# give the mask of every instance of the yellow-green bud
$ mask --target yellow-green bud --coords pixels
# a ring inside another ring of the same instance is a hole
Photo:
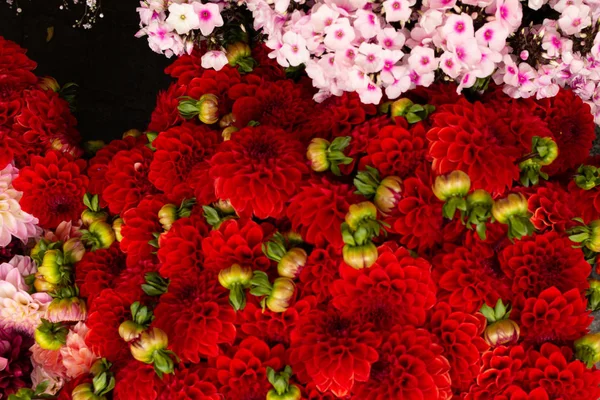
[[[596,363],[600,362],[600,333],[590,333],[578,339],[574,342],[575,354],[576,358],[580,360],[585,363],[588,368],[591,368]]]
[[[45,252],[42,264],[37,271],[40,276],[40,278],[51,284],[57,285],[62,282],[63,276],[62,270],[63,260],[63,256],[60,250],[49,250]]]
[[[236,122],[235,115],[234,117],[233,113],[229,113],[222,117],[219,122],[219,126],[222,128],[226,128],[232,125]]]
[[[168,337],[166,333],[159,328],[153,327],[148,330],[141,333],[139,339],[131,344],[130,349],[132,356],[137,360],[144,363],[149,364],[153,363],[154,359],[155,353],[164,350],[168,347]]]
[[[142,333],[145,329],[145,327],[131,320],[127,320],[120,324],[118,330],[119,334],[122,339],[126,342],[130,342],[134,340],[139,338]]]
[[[266,301],[266,305],[269,310],[276,312],[283,312],[287,310],[289,306],[295,290],[295,285],[293,281],[289,278],[281,277],[274,280],[272,291],[271,294],[267,297]]]
[[[118,218],[114,220],[112,224],[112,228],[115,234],[115,237],[118,242],[121,242],[123,238],[121,231],[122,228],[124,224],[124,222],[122,218]]]
[[[205,94],[200,97],[199,102],[199,117],[200,121],[206,124],[216,124],[219,120],[219,101],[217,96],[213,94]]]
[[[172,225],[178,218],[177,212],[178,208],[175,204],[166,204],[162,206],[158,213],[159,221],[165,231],[169,231]]]
[[[355,269],[369,268],[375,263],[378,257],[378,251],[376,246],[371,242],[365,243],[367,244],[354,246],[346,244],[343,248],[343,258],[345,263]]]
[[[471,184],[469,176],[461,170],[456,170],[445,176],[439,176],[437,177],[433,186],[433,192],[439,200],[446,201],[453,197],[457,197],[461,198],[466,196],[470,189]]]
[[[231,289],[235,285],[239,284],[243,286],[249,285],[253,275],[252,269],[248,267],[243,267],[238,264],[233,264],[232,266],[221,270],[218,276],[219,283],[226,289]]]
[[[85,248],[79,237],[73,237],[66,241],[63,245],[64,261],[68,264],[74,264],[80,261],[83,257],[85,253]]]
[[[404,116],[409,108],[414,104],[412,101],[406,98],[402,98],[395,101],[391,104],[390,108],[391,116],[393,117]]]
[[[297,277],[302,269],[305,265],[307,260],[307,255],[306,251],[300,248],[292,248],[283,255],[277,266],[279,275],[283,277],[293,278]]]
[[[83,383],[74,388],[71,394],[72,400],[106,400],[106,396],[100,396],[95,394],[93,386],[91,383]]]
[[[90,225],[88,230],[83,234],[82,239],[88,244],[92,246],[92,250],[103,249],[109,248],[116,239],[115,234],[111,226],[107,223],[103,221],[95,221]]]
[[[38,87],[43,90],[51,90],[55,92],[59,92],[60,90],[60,86],[55,78],[48,76],[44,76],[46,77],[42,77],[38,78]]]
[[[349,210],[345,217],[345,221],[352,230],[357,230],[361,223],[366,220],[377,220],[377,208],[372,202],[367,201],[356,204],[350,205]]]
[[[59,350],[66,342],[66,338],[69,331],[66,327],[59,323],[52,323],[42,318],[42,322],[34,332],[34,337],[37,344],[44,350]]]
[[[520,329],[517,323],[509,319],[503,319],[489,325],[484,332],[484,339],[490,346],[495,347],[503,345],[517,344],[520,334]]]
[[[506,224],[512,216],[525,216],[528,212],[528,202],[524,195],[520,193],[519,194],[511,193],[505,198],[496,200],[492,208],[492,214],[497,221],[501,223]]]
[[[401,198],[402,188],[402,179],[396,176],[388,176],[382,180],[377,188],[373,201],[377,207],[382,213],[387,214],[391,212],[396,206]]]
[[[140,130],[136,129],[131,129],[123,133],[122,138],[124,139],[128,137],[131,137],[136,138],[142,136],[142,132]]]
[[[324,139],[320,138],[316,138],[311,141],[308,147],[307,152],[307,158],[309,162],[312,169],[317,172],[323,172],[328,170],[330,166],[330,162],[327,156],[327,151],[330,145],[330,142]]]

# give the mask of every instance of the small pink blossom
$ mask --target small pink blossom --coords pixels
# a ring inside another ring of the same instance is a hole
[[[306,46],[306,42],[304,38],[300,35],[296,33],[289,31],[284,34],[283,39],[283,44],[281,48],[282,55],[284,55],[291,66],[298,66],[308,61],[310,57],[310,54]]]
[[[572,35],[580,32],[584,29],[591,25],[590,8],[586,5],[575,6],[574,4],[564,9],[558,22],[560,28],[566,35]]]
[[[224,22],[220,13],[219,5],[212,3],[208,3],[204,4],[199,2],[194,2],[193,4],[194,10],[197,14],[199,18],[199,27],[202,35],[207,36],[211,34],[215,28],[223,26]]]
[[[98,358],[87,345],[85,342],[85,337],[89,330],[83,321],[78,323],[72,327],[67,336],[66,344],[59,350],[62,357],[62,362],[65,369],[65,375],[69,378],[73,379],[80,375],[88,373],[92,365]]]
[[[430,9],[423,13],[419,22],[419,26],[422,27],[426,34],[430,34],[434,32],[438,27],[442,25],[444,17],[443,13],[440,10]]]
[[[454,79],[456,79],[461,72],[462,68],[460,63],[454,54],[450,52],[446,52],[441,55],[440,60],[440,67],[445,74]]]
[[[367,104],[379,104],[383,95],[382,90],[380,87],[371,82],[369,82],[366,87],[357,91],[362,103]]]
[[[207,69],[211,68],[217,71],[221,70],[224,66],[228,64],[228,60],[226,55],[223,51],[219,51],[215,50],[216,51],[209,51],[204,54],[201,58],[201,67]]]
[[[189,33],[192,30],[200,28],[200,20],[194,9],[193,5],[185,3],[181,4],[174,3],[169,6],[169,15],[165,22],[180,35]]]
[[[435,57],[435,53],[433,49],[421,46],[417,46],[413,48],[408,59],[408,63],[411,69],[413,69],[417,74],[421,75],[429,73],[436,70],[440,61]]]
[[[496,10],[495,15],[496,19],[500,22],[505,29],[510,32],[514,32],[519,26],[521,22],[523,15],[522,8],[521,4],[519,0],[497,0],[496,5]]]
[[[456,0],[430,0],[429,2],[429,6],[431,9],[438,10],[448,10],[452,8],[456,5]]]
[[[323,32],[325,28],[331,25],[336,21],[339,16],[339,12],[331,8],[326,4],[317,4],[310,15],[310,20],[313,28],[315,32]]]
[[[448,50],[454,53],[457,60],[470,69],[475,67],[481,60],[481,52],[479,49],[476,39],[473,37],[471,38],[466,38],[465,40],[457,41],[453,41],[448,43]]]
[[[477,30],[475,34],[477,41],[480,45],[487,45],[491,49],[498,52],[503,50],[506,44],[506,40],[508,36],[508,31],[497,21],[493,21],[487,23]]]
[[[552,7],[554,10],[560,13],[563,13],[567,7],[572,6],[580,7],[579,6],[583,4],[582,0],[558,0]]]
[[[391,27],[388,27],[379,32],[377,36],[377,43],[381,46],[386,49],[393,50],[401,50],[404,45],[405,41],[405,37],[402,33]]]
[[[453,14],[449,16],[441,29],[441,34],[448,42],[464,40],[466,38],[470,38],[474,36],[473,19],[467,14],[463,13],[459,15]]]
[[[382,57],[383,53],[383,49],[379,46],[374,44],[362,43],[359,48],[359,53],[356,57],[356,63],[364,72],[368,73],[372,73],[380,71],[383,67],[384,61]]]
[[[383,3],[385,14],[386,21],[391,22],[404,22],[408,21],[412,13],[411,7],[414,3],[414,1],[402,0],[385,0]]]
[[[340,50],[348,47],[355,37],[355,33],[354,29],[347,18],[340,18],[333,24],[325,28],[325,35],[324,44],[329,48],[333,50]]]
[[[381,21],[377,15],[370,11],[361,9],[356,12],[357,17],[354,21],[354,26],[361,36],[366,39],[370,39],[376,36],[381,30]]]

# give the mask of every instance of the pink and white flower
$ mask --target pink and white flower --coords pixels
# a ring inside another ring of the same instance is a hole
[[[226,54],[222,51],[215,50],[213,51],[209,51],[204,54],[201,58],[201,64],[202,68],[209,69],[211,68],[217,71],[221,70],[224,66],[228,64],[228,60]]]
[[[183,4],[172,3],[169,7],[169,15],[166,21],[170,28],[176,31],[180,35],[189,33],[192,30],[200,28],[200,20],[197,13],[196,13],[192,4],[183,3]]]
[[[197,14],[199,18],[199,28],[203,36],[207,36],[211,34],[215,28],[223,26],[224,22],[220,13],[219,5],[212,3],[208,3],[204,4],[196,1],[193,5],[194,10]]]

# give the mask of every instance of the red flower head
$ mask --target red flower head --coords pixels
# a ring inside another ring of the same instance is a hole
[[[376,349],[381,340],[380,336],[373,332],[372,325],[362,322],[358,319],[349,319],[344,317],[338,312],[330,308],[326,310],[314,309],[300,319],[295,330],[291,332],[290,361],[294,372],[303,383],[312,380],[321,392],[330,391],[338,397],[342,397],[350,393],[355,382],[366,382],[369,378],[371,366],[379,358]]]
[[[141,288],[142,284],[146,283],[145,276],[148,273],[155,272],[159,269],[159,264],[155,263],[155,260],[142,260],[135,264],[128,265],[114,282],[113,286],[116,291],[124,293],[127,293],[137,299],[145,300],[149,298]]]
[[[193,197],[193,190],[191,186],[190,177],[192,171],[197,165],[211,156],[218,142],[217,135],[215,131],[208,128],[204,125],[196,125],[192,123],[186,123],[181,126],[174,127],[162,133],[151,144],[156,148],[149,172],[148,177],[155,187],[166,193],[174,193],[183,198]]]
[[[394,122],[386,115],[382,115],[368,120],[361,124],[354,127],[350,134],[351,139],[348,149],[345,153],[347,156],[352,157],[356,161],[365,154],[370,143],[377,138],[382,129],[387,126],[393,125]],[[400,120],[397,122],[406,128],[407,126],[406,122]],[[354,164],[351,164],[342,171],[349,171]]]
[[[400,243],[420,253],[430,250],[442,243],[443,239],[442,227],[444,222],[442,212],[442,204],[434,195],[431,187],[417,178],[409,178],[403,181],[404,190],[402,191],[403,197],[399,202],[391,220],[393,231],[401,235],[400,239]]]
[[[153,400],[157,399],[158,394],[163,391],[163,383],[154,370],[152,365],[142,363],[136,360],[131,360],[116,372],[115,377],[116,384],[113,393],[113,400],[129,400],[134,399]]]
[[[555,97],[542,100],[540,104],[544,110],[543,117],[552,132],[556,132],[555,139],[559,150],[559,154],[555,161],[543,170],[552,175],[565,172],[570,169],[576,168],[585,161],[592,147],[592,143],[596,137],[594,119],[589,105],[583,102],[581,98],[569,89],[561,89]]]
[[[127,266],[136,266],[140,261],[149,260],[154,258],[155,247],[148,243],[154,239],[153,233],[158,233],[164,231],[159,221],[158,212],[167,201],[159,195],[142,200],[138,206],[127,211],[123,215],[124,224],[121,231],[123,238],[120,244],[121,250],[127,254]]]
[[[24,103],[21,89],[19,87],[21,83],[18,78],[4,75],[4,80],[0,74],[0,126],[11,128],[14,122],[14,117],[20,112],[21,108]]]
[[[436,82],[427,87],[423,86],[417,86],[417,88],[406,93],[407,97],[417,104],[426,105],[424,104],[432,105],[436,107],[439,107],[446,104],[456,104],[462,97],[457,92],[457,85],[453,82]]]
[[[484,303],[495,304],[499,298],[507,299],[510,293],[506,278],[500,267],[495,250],[490,246],[483,243],[478,243],[467,247],[459,247],[449,246],[444,252],[437,255],[434,259],[433,276],[439,287],[438,296],[439,300],[448,302],[453,309],[471,313],[478,311]]]
[[[178,78],[177,83],[180,85],[187,85],[193,78],[202,76],[203,72],[205,71],[201,66],[201,60],[202,50],[195,47],[191,54],[184,54],[176,58],[172,64],[165,68],[165,73],[174,78]]]
[[[489,347],[481,336],[487,323],[485,317],[479,313],[471,314],[460,311],[453,312],[448,303],[438,303],[431,314],[430,323],[430,331],[437,336],[439,344],[444,348],[444,355],[448,360],[451,366],[450,375],[452,383],[452,389],[459,392],[466,391],[474,382],[480,371],[481,363],[481,354]]]
[[[121,151],[115,155],[108,167],[105,177],[107,178],[108,184],[104,190],[102,196],[108,204],[111,213],[116,214],[120,214],[138,205],[146,196],[158,193],[158,191],[152,184],[148,178],[149,169],[154,153],[148,148],[144,146],[128,150]]]
[[[219,284],[215,273],[207,271],[196,275],[172,278],[167,292],[160,297],[159,302],[154,311],[155,317],[154,325],[166,332],[170,340],[169,348],[175,352],[184,362],[198,363],[201,356],[216,357],[219,353],[219,345],[225,343],[232,344],[236,335],[236,329],[234,325],[236,315],[228,299],[228,291]]]
[[[150,122],[148,128],[149,131],[153,131],[158,133],[163,132],[183,121],[178,109],[180,98],[185,95],[186,87],[175,83],[172,83],[166,91],[160,91],[157,97],[157,103],[155,108],[152,113]]]
[[[100,197],[101,206],[106,208],[107,204],[102,195],[103,191],[110,183],[106,175],[110,164],[115,155],[122,150],[130,150],[137,147],[142,147],[148,142],[145,136],[136,137],[129,136],[121,140],[114,140],[104,147],[100,149],[90,161],[87,171],[90,181],[88,191],[93,194],[98,194]]]
[[[215,180],[216,196],[222,199],[229,199],[231,203],[238,213],[255,216],[262,219],[281,216],[284,209],[284,204],[297,192],[303,176],[308,170],[304,154],[306,149],[283,130],[260,126],[255,128],[247,128],[235,133],[231,140],[222,143],[218,148],[218,152],[212,157],[210,174]]]
[[[92,303],[88,313],[88,318],[86,322],[89,331],[85,339],[86,343],[93,352],[101,357],[105,357],[111,362],[121,362],[130,358],[130,352],[127,343],[119,336],[118,329],[121,323],[131,318],[130,306],[136,299],[128,293],[121,292],[117,292],[111,289],[104,289]]]
[[[555,287],[564,292],[574,288],[583,293],[588,287],[587,278],[591,271],[591,266],[585,259],[583,252],[579,249],[573,248],[573,243],[566,237],[562,237],[554,231],[526,238],[506,247],[499,255],[499,259],[502,270],[512,283],[511,290],[513,296],[536,297],[544,290],[551,287]]]
[[[422,326],[426,320],[427,311],[434,306],[436,289],[430,275],[431,265],[422,258],[413,258],[406,249],[400,248],[395,252],[385,247],[381,247],[379,257],[376,263],[370,268],[357,271],[350,267],[345,266],[340,268],[342,278],[334,283],[332,289],[333,299],[332,304],[346,316],[358,316],[361,321],[370,323],[378,330],[385,332],[396,326]]]
[[[210,228],[206,223],[203,217],[197,215],[193,215],[188,218],[182,218],[176,221],[168,232],[161,240],[161,246],[157,253],[158,257],[161,262],[160,271],[161,275],[168,278],[188,274],[194,274],[198,273],[202,270],[204,259],[202,249],[202,239],[209,235]]]
[[[0,327],[0,357],[3,361],[2,368],[0,371],[0,393],[7,396],[16,392],[21,388],[27,387],[31,387],[31,381],[30,377],[32,370],[31,355],[30,348],[35,342],[27,335],[8,328]]]
[[[425,136],[426,132],[423,124],[417,124],[412,127],[411,131],[402,126],[387,126],[381,129],[377,137],[369,142],[367,150],[368,155],[361,160],[361,165],[370,165],[377,169],[382,177],[394,175],[404,179],[410,175],[414,176],[415,170],[420,169],[425,169],[424,163],[428,152],[428,142]]]
[[[75,128],[76,121],[70,112],[68,103],[60,97],[58,93],[51,90],[32,89],[24,92],[24,105],[16,118],[12,129],[20,135],[20,139],[29,146],[38,149],[40,153],[53,148],[77,156],[81,156],[81,150],[77,147],[80,140],[79,134]]]
[[[450,377],[449,372],[450,366],[443,354],[443,348],[436,343],[436,338],[424,329],[417,329],[411,326],[399,327],[393,330],[382,344],[379,350],[379,360],[372,365],[369,381],[362,383],[358,383],[353,392],[355,398],[367,400],[392,399],[425,399],[448,400],[452,398]]]
[[[82,200],[87,188],[89,179],[82,173],[86,165],[84,160],[73,161],[71,156],[52,151],[47,153],[45,157],[33,156],[30,166],[23,168],[13,183],[14,188],[24,193],[20,202],[22,209],[38,218],[41,227],[51,229],[55,228],[63,221],[78,220],[80,215],[84,208]]]
[[[323,303],[332,297],[331,290],[333,282],[339,278],[339,266],[342,262],[342,258],[341,249],[329,245],[325,248],[315,248],[310,254],[305,266],[302,270],[299,277],[300,282],[296,285],[302,296],[313,295],[316,297],[319,303]]]
[[[302,140],[307,142],[316,137],[323,138],[329,140],[341,136],[348,136],[354,127],[363,123],[367,117],[376,114],[376,107],[371,104],[363,104],[360,100],[359,96],[354,92],[345,92],[340,96],[331,96],[321,103],[316,104],[310,117],[304,124],[300,133]]]
[[[212,69],[203,71],[200,77],[192,79],[187,86],[186,96],[189,96],[196,100],[205,94],[213,94],[217,96],[219,101],[219,115],[223,116],[231,112],[233,103],[228,94],[229,90],[235,85],[242,82],[242,77],[236,68],[226,66],[218,72]]]
[[[77,377],[73,379],[66,382],[61,389],[56,395],[56,400],[72,400],[72,393],[75,388],[81,384],[85,384],[87,383],[92,384],[92,379],[91,375],[87,374],[82,374]]]
[[[220,394],[215,386],[216,374],[216,370],[207,370],[204,366],[195,365],[188,368],[180,364],[180,368],[175,370],[175,374],[164,375],[165,385],[159,394],[157,400],[222,400],[222,394]]]
[[[536,297],[532,297],[522,300],[514,306],[511,318],[519,324],[521,331],[521,337],[527,344],[539,344],[552,341],[559,344],[568,343],[586,334],[592,318],[586,308],[586,301],[578,289],[573,289],[563,294],[554,286],[543,291]]]
[[[306,241],[324,248],[328,243],[335,248],[342,248],[343,244],[341,232],[341,227],[350,205],[358,203],[364,200],[362,196],[354,194],[355,190],[353,185],[333,181],[326,177],[320,178],[312,177],[298,191],[297,195],[292,198],[286,210],[287,216],[291,221],[293,229],[299,232]]]
[[[81,261],[76,264],[75,273],[76,271],[76,283],[79,287],[81,296],[87,298],[88,306],[91,305],[104,289],[113,287],[115,281],[125,268],[125,254],[121,252],[117,242],[108,249],[101,249],[91,252],[86,252]]]
[[[216,360],[218,379],[221,385],[219,392],[227,399],[264,400],[271,387],[266,375],[266,368],[270,367],[277,371],[282,370],[285,366],[285,349],[281,344],[271,348],[258,338],[250,337],[241,342],[237,349],[232,349],[231,355],[221,355]]]
[[[233,264],[238,264],[251,267],[254,269],[265,270],[270,266],[270,262],[262,250],[262,244],[265,240],[273,231],[274,227],[268,223],[258,224],[249,219],[242,219],[240,220],[231,220],[223,222],[218,230],[214,230],[202,241],[202,249],[204,253],[204,267],[210,269],[218,271],[229,267]]]
[[[0,37],[0,98],[4,97],[2,94],[4,90],[13,88],[19,90],[36,83],[37,79],[34,74],[30,72],[36,68],[37,64],[26,56],[26,50],[22,48],[17,44],[13,42]]]
[[[577,216],[573,207],[574,198],[573,194],[566,191],[563,186],[557,183],[546,182],[541,185],[535,187],[535,192],[528,196],[529,209],[533,214],[531,220],[537,230],[542,232],[551,230],[562,233],[574,225],[573,218]]]
[[[268,56],[273,51],[264,43],[259,41],[252,49],[252,58],[257,62],[258,66],[254,67],[252,75],[256,74],[264,79],[277,80],[285,79],[286,76],[285,71],[277,62],[278,61]]]
[[[455,170],[462,170],[469,175],[474,189],[482,188],[494,193],[502,193],[507,189],[511,188],[514,180],[519,180],[519,166],[514,162],[523,154],[507,123],[501,117],[502,110],[497,111],[480,103],[472,104],[462,99],[455,104],[442,106],[431,116],[433,123],[433,127],[427,134],[427,138],[431,141],[430,154],[433,159],[433,168],[437,174],[445,174]]]

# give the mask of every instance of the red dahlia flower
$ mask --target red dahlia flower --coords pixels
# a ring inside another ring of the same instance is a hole
[[[219,356],[216,360],[218,379],[221,385],[219,391],[225,398],[230,399],[262,400],[266,398],[266,394],[272,387],[267,379],[266,368],[271,367],[277,372],[285,367],[285,348],[281,345],[277,345],[272,348],[259,339],[251,337],[242,341],[237,349],[232,349],[231,354]]]
[[[562,233],[574,225],[573,218],[577,216],[573,208],[574,198],[574,194],[567,191],[558,183],[546,182],[535,187],[535,192],[528,196],[529,211],[533,213],[531,220],[537,230],[543,232],[550,230]]]
[[[161,262],[160,271],[161,275],[168,278],[182,275],[199,273],[203,268],[203,264],[204,258],[202,248],[202,240],[209,235],[210,229],[203,216],[193,215],[188,218],[182,218],[176,221],[161,240],[161,246],[157,253],[158,257]]]
[[[543,170],[552,175],[565,172],[570,169],[576,168],[585,161],[592,147],[592,143],[596,137],[594,119],[589,105],[583,102],[581,98],[568,89],[561,89],[556,96],[540,101],[543,112],[543,118],[547,123],[551,131],[556,133],[554,137],[559,149],[559,154],[556,160]]]
[[[441,106],[431,117],[434,127],[427,133],[427,137],[430,141],[430,155],[433,159],[433,168],[437,174],[445,174],[455,170],[462,170],[469,175],[474,189],[483,189],[495,193],[501,193],[512,187],[514,181],[519,179],[519,169],[515,161],[522,156],[522,151],[506,122],[500,116],[501,111],[496,111],[480,103],[471,104],[462,98],[458,103]]]
[[[30,72],[36,68],[37,64],[26,56],[27,51],[15,43],[0,37],[0,87],[4,87],[6,83],[12,83],[15,88],[23,88],[36,83],[37,79],[34,74]]]
[[[430,186],[419,179],[410,177],[403,182],[404,189],[402,193],[403,197],[399,202],[390,221],[392,225],[393,231],[401,235],[400,242],[407,247],[420,253],[429,251],[443,242],[443,234],[442,230],[444,222],[442,211],[442,204],[435,196]]]
[[[354,158],[355,162],[367,152],[367,149],[370,143],[377,138],[381,130],[385,127],[393,124],[394,122],[386,115],[382,115],[368,120],[361,124],[354,127],[350,134],[351,140],[347,151],[345,151],[347,156]],[[397,123],[406,128],[408,123],[399,119]],[[342,168],[342,171],[350,171],[354,164],[351,164],[345,168]]]
[[[191,54],[184,54],[176,58],[172,64],[165,68],[165,73],[174,78],[177,78],[178,85],[187,85],[193,78],[201,76],[204,70],[201,66],[201,57],[202,53],[200,49],[194,48]]]
[[[358,383],[353,391],[355,398],[367,400],[394,399],[417,399],[448,400],[452,398],[450,377],[449,372],[450,366],[443,354],[443,348],[436,343],[436,338],[424,329],[417,329],[411,326],[402,327],[398,326],[389,335],[379,349],[379,360],[372,365],[369,380],[364,383]]]
[[[121,252],[117,242],[108,249],[101,249],[94,251],[85,253],[81,261],[77,263],[75,269],[76,277],[75,281],[79,288],[81,296],[87,298],[87,303],[89,307],[101,292],[102,290],[113,287],[115,281],[125,268],[125,254]]]
[[[262,245],[266,238],[274,231],[274,227],[267,223],[259,224],[249,219],[242,219],[238,220],[229,220],[222,223],[218,230],[213,230],[202,240],[202,249],[204,253],[204,267],[208,269],[219,271],[236,263],[244,266],[248,266],[254,269],[265,270],[270,266],[270,262],[262,250]]]
[[[223,116],[231,112],[233,103],[228,93],[233,86],[242,82],[242,77],[236,68],[225,66],[222,70],[216,71],[212,69],[204,70],[200,76],[192,79],[187,85],[186,96],[190,96],[194,99],[198,99],[205,94],[212,94],[217,96],[219,100],[219,115]]]
[[[331,290],[333,282],[339,278],[339,267],[342,262],[342,256],[341,249],[328,244],[326,248],[317,248],[313,249],[308,258],[305,266],[302,270],[299,277],[300,282],[296,285],[303,297],[308,295],[312,295],[316,297],[319,303],[323,303],[332,297]]]
[[[377,169],[382,177],[392,176],[398,176],[403,179],[411,175],[414,176],[416,170],[421,169],[425,169],[424,163],[428,154],[428,142],[425,136],[426,132],[424,128],[423,124],[416,124],[409,130],[402,126],[387,126],[380,130],[377,136],[369,142],[367,150],[367,156],[361,160],[361,165],[370,165]]]
[[[123,238],[120,244],[121,250],[127,254],[127,266],[135,266],[141,261],[153,259],[156,248],[148,243],[154,239],[153,233],[159,233],[163,231],[162,225],[159,223],[158,212],[167,201],[161,196],[153,196],[141,201],[137,207],[128,210],[122,215],[124,222],[121,232]]]
[[[477,243],[466,247],[449,246],[445,251],[437,255],[433,261],[433,275],[439,288],[438,299],[449,303],[453,309],[471,313],[478,311],[484,303],[495,304],[499,298],[507,299],[510,293],[506,278],[500,267],[496,253],[492,247],[483,243]]]
[[[453,82],[436,82],[428,87],[422,86],[415,87],[417,88],[406,93],[407,97],[417,104],[425,105],[426,104],[435,106],[436,108],[446,104],[455,104],[462,98],[460,94],[457,93],[457,85]]]
[[[148,131],[153,131],[158,133],[163,132],[183,121],[178,109],[180,98],[185,95],[186,87],[176,83],[172,83],[166,91],[160,91],[157,97],[157,103],[155,108],[152,113],[150,122],[148,126]]]
[[[232,344],[236,335],[236,329],[234,325],[236,314],[228,300],[229,292],[218,283],[216,275],[208,270],[199,274],[182,277],[172,278],[167,292],[160,297],[159,302],[154,311],[155,316],[154,325],[167,333],[170,343],[169,347],[185,362],[199,363],[201,356],[216,357],[219,353],[219,344]]]
[[[138,205],[146,196],[158,193],[158,190],[153,186],[148,177],[150,166],[154,152],[145,146],[127,150],[123,150],[116,154],[110,163],[105,176],[108,182],[108,184],[101,195],[108,204],[111,213],[116,214],[120,214]]]
[[[522,340],[528,344],[538,345],[550,341],[561,344],[571,342],[587,333],[589,324],[592,320],[590,313],[586,308],[586,301],[578,289],[572,289],[565,293],[561,293],[559,289],[552,287],[543,291],[536,297],[532,297],[522,300],[514,306],[511,318],[520,325]]]
[[[131,358],[129,348],[126,342],[119,336],[118,329],[121,323],[131,318],[130,305],[138,299],[128,293],[121,292],[117,292],[112,289],[105,289],[94,300],[91,305],[88,314],[88,318],[86,322],[89,331],[85,338],[86,343],[93,352],[99,356],[107,358],[111,362],[122,362]]]
[[[210,375],[216,375],[216,370],[208,370],[204,367],[199,365],[191,366],[188,368],[181,365],[180,368],[175,370],[174,374],[164,375],[165,385],[158,395],[157,400],[222,400],[222,395],[218,392],[213,379],[217,378]]]
[[[382,338],[374,332],[370,324],[361,322],[357,319],[349,319],[341,316],[339,312],[332,309],[324,310],[315,309],[309,312],[299,320],[296,329],[291,333],[290,362],[294,372],[304,382],[312,380],[321,392],[330,391],[338,397],[342,397],[350,393],[355,382],[366,382],[369,378],[371,366],[379,358],[376,349]]]
[[[346,316],[357,316],[361,321],[370,323],[378,330],[385,332],[396,326],[422,326],[426,320],[427,311],[435,305],[435,285],[430,276],[431,265],[422,258],[413,258],[406,249],[401,248],[394,252],[382,246],[377,262],[372,267],[357,271],[349,266],[340,267],[342,279],[335,281],[331,290],[333,295],[332,304]]]
[[[216,196],[222,199],[229,199],[232,205],[238,213],[255,216],[262,219],[281,216],[284,209],[284,205],[297,191],[304,175],[308,172],[304,154],[305,150],[301,144],[284,131],[274,128],[260,126],[255,128],[246,128],[234,134],[231,140],[224,142],[218,147],[217,152],[210,161],[211,166],[210,174],[215,180]]]
[[[193,170],[197,165],[211,156],[218,142],[217,133],[203,125],[196,125],[192,123],[186,123],[161,133],[152,143],[156,150],[150,166],[148,177],[155,187],[166,193],[173,193],[182,198],[193,198],[193,192],[189,178]]]
[[[344,245],[341,234],[341,227],[350,205],[358,203],[364,200],[362,196],[355,194],[355,189],[353,185],[333,181],[326,177],[320,178],[313,177],[304,183],[297,193],[290,201],[286,213],[292,224],[292,228],[300,233],[307,242],[325,247],[329,244],[334,247],[340,248]]]
[[[448,303],[438,303],[432,311],[428,329],[438,338],[438,342],[444,349],[444,355],[448,360],[451,367],[450,374],[453,392],[465,392],[474,382],[480,371],[481,363],[481,353],[490,348],[481,336],[487,323],[485,318],[481,313],[471,314],[460,311],[453,311]]]
[[[51,229],[55,228],[63,221],[78,220],[80,215],[84,208],[82,200],[87,188],[89,180],[83,173],[86,165],[84,160],[73,161],[72,157],[51,150],[43,157],[36,156],[32,157],[31,164],[20,171],[19,175],[13,182],[14,188],[24,193],[20,202],[22,209],[38,218],[41,227]]]
[[[588,287],[587,278],[591,271],[591,266],[586,260],[581,249],[573,248],[573,242],[555,232],[549,232],[522,239],[508,246],[500,252],[499,259],[502,270],[512,283],[511,290],[513,296],[535,297],[547,288],[554,287],[564,292],[574,288],[583,293]]]
[[[142,363],[136,360],[131,360],[116,372],[115,377],[116,384],[112,393],[114,400],[129,400],[133,399],[148,400],[153,400],[157,399],[158,394],[163,391],[163,382],[156,373],[152,365]]]

